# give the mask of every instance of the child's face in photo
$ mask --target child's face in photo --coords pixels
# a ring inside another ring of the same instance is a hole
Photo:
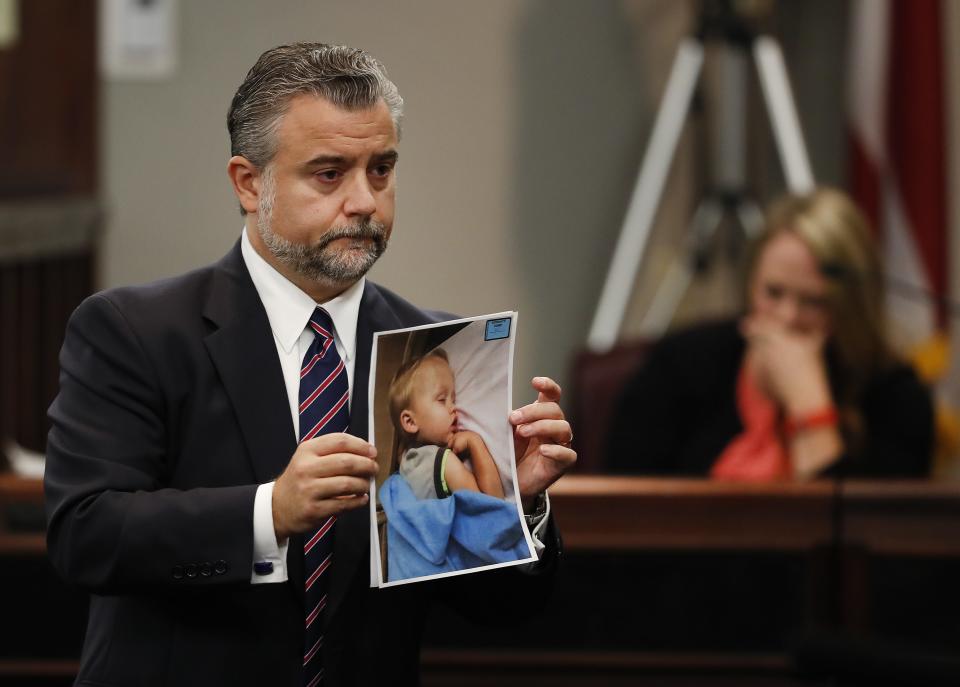
[[[432,357],[423,361],[415,373],[409,411],[417,428],[416,434],[419,441],[425,444],[446,445],[452,434],[457,431],[457,412],[455,402],[455,379],[449,364],[440,358]]]

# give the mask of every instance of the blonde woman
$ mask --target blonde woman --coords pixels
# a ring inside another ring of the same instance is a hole
[[[891,351],[884,338],[882,267],[864,217],[844,193],[825,187],[805,196],[787,196],[775,202],[768,211],[766,233],[756,242],[747,273],[747,311],[740,319],[706,324],[666,336],[654,349],[638,375],[627,385],[611,435],[610,462],[616,472],[698,474],[733,480],[807,479],[829,471],[875,476],[923,476],[929,471],[933,438],[933,413],[929,392]]]

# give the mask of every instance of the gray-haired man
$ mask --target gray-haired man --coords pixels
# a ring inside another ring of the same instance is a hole
[[[502,615],[505,608],[527,614],[544,600],[558,547],[548,517],[532,524],[544,548],[533,571],[504,570],[381,592],[368,589],[368,479],[376,470],[374,447],[367,443],[367,381],[373,332],[434,322],[437,318],[363,277],[385,248],[391,233],[402,99],[378,62],[361,50],[317,44],[296,44],[268,50],[254,65],[233,99],[228,117],[232,151],[227,170],[245,218],[244,232],[234,248],[217,264],[162,282],[99,293],[82,304],[71,319],[61,357],[61,392],[52,407],[46,483],[50,556],[63,577],[92,591],[90,618],[78,683],[158,685],[415,684],[419,639],[427,608],[436,599],[451,601],[473,615]],[[518,482],[525,506],[533,511],[545,489],[575,462],[570,429],[558,405],[560,389],[548,378],[534,378],[537,401],[510,414],[517,442]],[[328,316],[349,402],[349,427],[301,440],[299,388],[307,352],[317,339],[310,318],[320,309]],[[304,553],[322,534],[332,551],[319,579],[304,571]],[[504,601],[499,609],[471,607],[472,588]],[[322,578],[324,597],[311,611],[309,585]],[[313,621],[321,626],[321,639],[305,647]]]

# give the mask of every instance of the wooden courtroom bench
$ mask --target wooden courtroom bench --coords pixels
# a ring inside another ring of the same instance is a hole
[[[852,576],[868,574],[867,560],[873,554],[909,558],[932,557],[960,558],[960,484],[913,481],[873,482],[869,481],[750,484],[717,483],[705,480],[573,475],[562,478],[551,490],[552,508],[563,535],[566,566],[596,554],[616,560],[653,552],[774,553],[815,559],[825,550],[838,550],[853,557]],[[426,644],[423,654],[424,684],[488,684],[491,679],[502,685],[575,684],[599,680],[604,684],[637,684],[646,675],[655,684],[709,684],[774,685],[809,684],[791,681],[789,655],[775,652],[676,652],[537,646],[530,634],[508,646]],[[5,569],[45,555],[43,533],[10,532],[2,518],[11,504],[42,504],[41,482],[0,475],[0,551]],[[23,684],[67,684],[77,668],[76,657],[5,656],[0,662],[0,683],[11,677],[50,678]],[[819,593],[829,584],[851,585],[851,568],[843,580],[815,579],[807,593]],[[870,616],[868,609],[844,609],[844,618],[855,620]],[[713,676],[709,682],[683,682],[688,675]],[[592,593],[621,593],[625,590],[598,589]],[[866,596],[853,594],[855,603],[867,603]],[[553,606],[562,607],[567,599],[557,598]],[[32,605],[42,608],[41,598]]]
[[[869,560],[872,555],[913,558],[937,556],[960,558],[960,485],[922,481],[867,481],[758,484],[723,483],[706,480],[584,475],[568,475],[551,488],[552,509],[563,534],[566,566],[603,555],[609,561],[627,561],[636,554],[768,554],[794,556],[803,563],[805,601],[811,607],[797,624],[830,621],[846,629],[860,630],[870,615],[869,596],[862,591],[869,581]],[[523,685],[542,677],[544,685],[600,678],[604,684],[638,684],[638,676],[649,675],[652,684],[682,684],[683,674],[713,675],[718,682],[694,682],[689,684],[723,684],[724,675],[735,684],[789,684],[790,656],[782,652],[732,652],[613,650],[562,647],[520,651],[504,649],[454,650],[447,648],[425,651],[425,669],[447,675],[490,675],[494,665]],[[589,593],[618,594],[625,590],[595,589]],[[565,600],[557,599],[554,606],[565,606]],[[590,564],[581,567],[589,577]],[[537,629],[525,629],[526,637]]]

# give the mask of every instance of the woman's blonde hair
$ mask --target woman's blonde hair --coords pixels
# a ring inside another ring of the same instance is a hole
[[[766,217],[766,230],[753,247],[748,272],[748,283],[752,281],[758,258],[771,239],[785,232],[793,233],[809,248],[828,283],[826,298],[831,325],[828,353],[833,359],[831,384],[841,407],[853,407],[868,380],[894,360],[885,337],[883,267],[876,245],[864,215],[847,195],[837,189],[821,187],[808,194],[783,196],[770,204]]]

